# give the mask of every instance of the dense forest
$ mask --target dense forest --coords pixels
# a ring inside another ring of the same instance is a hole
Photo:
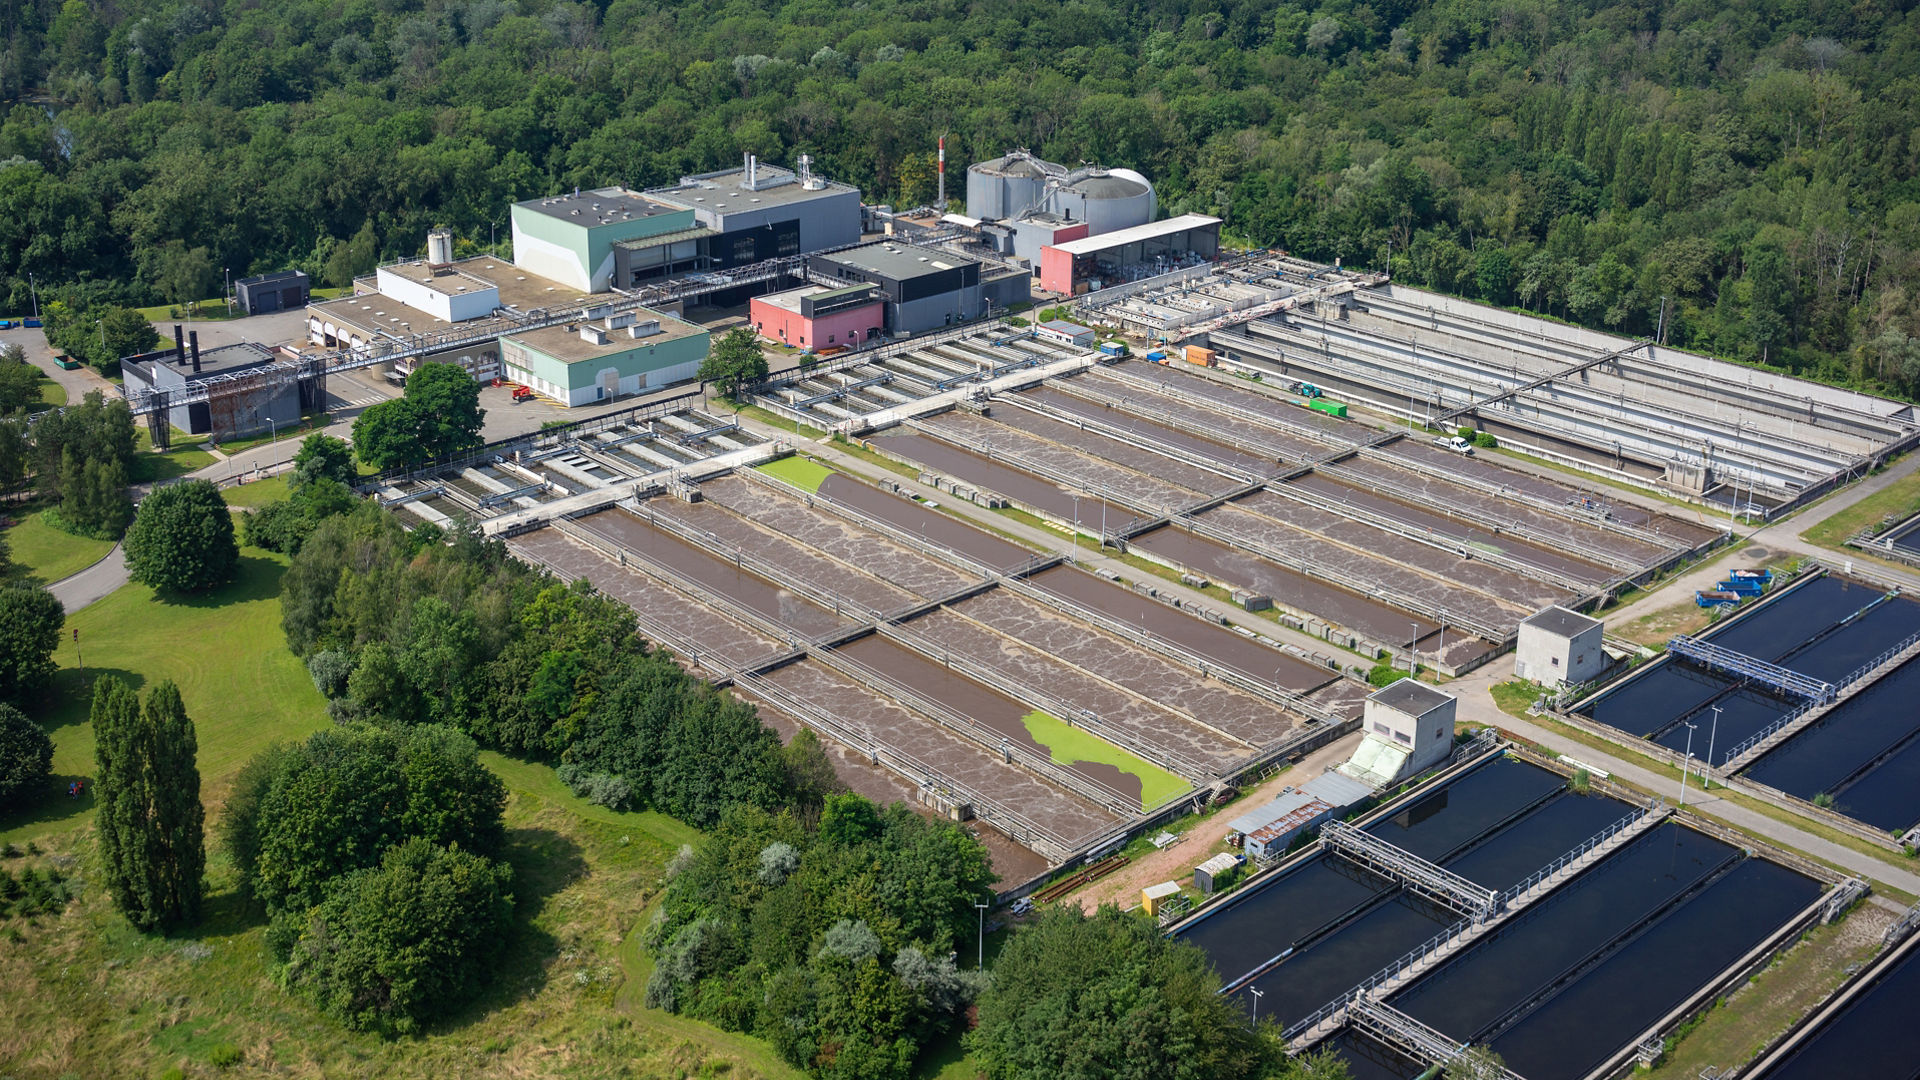
[[[177,297],[195,284],[294,264],[336,281],[379,257],[416,253],[429,226],[451,225],[471,249],[503,233],[506,201],[579,185],[651,185],[737,161],[744,150],[781,163],[803,151],[874,200],[916,205],[932,198],[934,137],[945,132],[957,166],[1025,144],[1053,159],[1136,167],[1156,180],[1164,209],[1219,213],[1239,241],[1393,270],[1405,281],[1855,385],[1909,395],[1920,392],[1920,188],[1915,188],[1920,15],[1894,0],[1437,0],[1249,0],[687,0],[285,0],[19,0],[1,6],[0,295],[11,312],[26,309],[29,275],[77,307]]]

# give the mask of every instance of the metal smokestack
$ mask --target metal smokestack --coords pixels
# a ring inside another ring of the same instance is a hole
[[[188,359],[181,324],[174,324],[173,331],[175,343],[176,366],[186,366]]]
[[[937,162],[938,190],[937,207],[943,210],[947,207],[947,199],[945,193],[945,165],[946,161],[945,148],[945,138],[943,134],[938,140],[938,158]]]
[[[197,331],[188,331],[188,342],[191,358],[193,371],[197,374],[201,371],[200,352],[197,340]]]

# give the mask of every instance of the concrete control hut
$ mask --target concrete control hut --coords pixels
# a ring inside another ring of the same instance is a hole
[[[1408,676],[1368,696],[1363,715],[1364,738],[1352,757],[1339,770],[1378,789],[1420,773],[1445,760],[1452,750],[1456,699]]]
[[[1604,622],[1553,604],[1519,623],[1514,664],[1515,676],[1549,686],[1578,685],[1599,677],[1609,665],[1603,647]]]

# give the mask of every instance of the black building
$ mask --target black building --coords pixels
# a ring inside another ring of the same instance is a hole
[[[303,308],[307,305],[310,293],[308,276],[298,269],[240,279],[236,284],[239,305],[244,314],[251,315]]]

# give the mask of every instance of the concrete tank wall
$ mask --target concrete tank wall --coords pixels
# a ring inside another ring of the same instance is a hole
[[[1154,219],[1155,198],[1151,185],[1136,173],[1125,171],[1109,172],[1077,169],[1069,178],[1069,182],[1054,192],[1049,200],[1049,208],[1055,213],[1087,223],[1095,236],[1148,223]]]

